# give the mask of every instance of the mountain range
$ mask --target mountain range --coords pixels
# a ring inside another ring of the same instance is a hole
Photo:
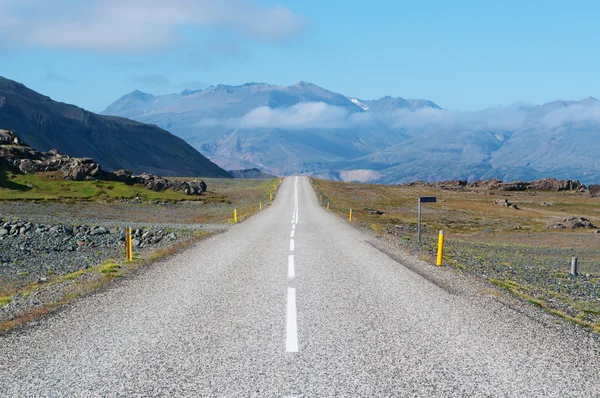
[[[243,169],[256,168],[271,174],[307,173],[332,179],[393,184],[415,180],[434,181],[450,179],[474,180],[497,177],[503,180],[531,180],[549,176],[559,178],[578,179],[587,183],[600,182],[600,102],[591,97],[580,101],[558,100],[544,105],[494,108],[473,112],[460,112],[442,109],[430,100],[386,97],[376,100],[366,100],[333,92],[309,83],[301,82],[288,87],[259,83],[250,83],[239,86],[217,85],[205,89],[158,96],[137,91],[125,95],[109,106],[102,114],[121,116],[158,125],[181,137],[222,167],[228,169]]]
[[[121,117],[97,115],[75,106],[54,101],[48,97],[38,93],[15,81],[0,77],[0,129],[10,130],[17,134],[20,138],[39,151],[47,151],[54,148],[65,154],[75,157],[90,157],[99,163],[108,171],[127,169],[136,174],[146,172],[166,176],[231,177],[228,173],[210,161],[182,139],[158,127]]]

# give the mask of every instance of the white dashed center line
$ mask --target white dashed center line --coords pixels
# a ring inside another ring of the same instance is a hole
[[[290,251],[294,251],[295,249],[294,239],[290,239]]]
[[[296,292],[295,288],[288,287],[287,302],[287,311],[286,334],[286,352],[298,352],[297,324],[296,313]]]

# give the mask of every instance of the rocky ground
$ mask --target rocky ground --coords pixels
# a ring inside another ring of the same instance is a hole
[[[108,259],[117,259],[124,257],[125,227],[132,227],[134,252],[142,253],[164,248],[182,242],[201,231],[216,231],[224,229],[226,225],[194,223],[193,219],[200,209],[206,210],[201,203],[194,202],[173,204],[135,201],[126,201],[117,203],[67,203],[3,202],[0,207],[0,284],[22,285],[35,281],[44,281],[56,275],[63,275],[99,264]]]
[[[126,228],[117,226],[110,227],[75,224],[43,224],[0,218],[0,278],[10,282],[22,283],[37,280],[45,281],[53,275],[63,275],[99,264],[108,258],[123,257]],[[155,249],[193,234],[192,230],[180,230],[148,228],[137,228],[132,232],[134,252],[146,249]]]

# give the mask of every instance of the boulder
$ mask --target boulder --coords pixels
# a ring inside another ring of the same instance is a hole
[[[592,222],[587,219],[583,217],[569,217],[558,223],[552,223],[547,226],[548,229],[573,229],[586,228],[595,229],[597,228]]]
[[[600,196],[600,185],[595,184],[588,186],[588,191],[590,196],[593,197],[595,197]]]
[[[517,210],[518,210],[518,206],[515,204],[510,203],[508,199],[495,199],[493,202],[494,205],[501,206],[512,209]]]
[[[0,129],[0,145],[8,145],[27,146],[24,142],[19,139],[15,134],[8,130],[4,130]]]

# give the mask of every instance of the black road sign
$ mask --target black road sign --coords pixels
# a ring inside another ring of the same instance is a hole
[[[419,197],[420,204],[421,203],[436,203],[436,197]]]

